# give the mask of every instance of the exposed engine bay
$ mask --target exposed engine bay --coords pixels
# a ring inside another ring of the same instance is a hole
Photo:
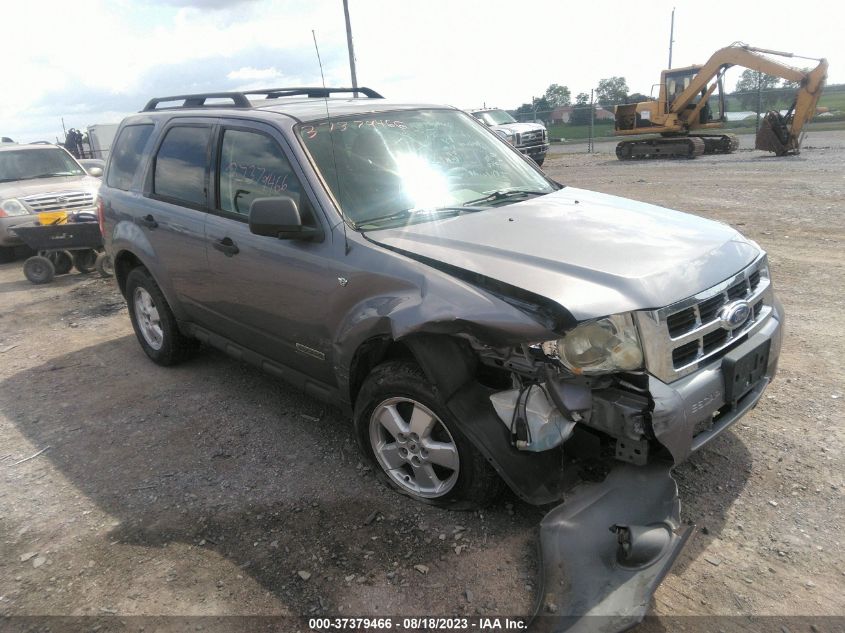
[[[599,376],[577,375],[567,368],[553,349],[547,345],[526,345],[519,348],[494,349],[476,344],[474,350],[481,362],[493,372],[508,373],[513,384],[511,388],[493,393],[490,399],[497,414],[510,432],[513,446],[519,450],[537,452],[545,451],[562,445],[574,435],[577,426],[595,432],[597,440],[612,445],[615,459],[643,466],[648,460],[650,443],[656,439],[650,427],[650,414],[653,404],[647,390],[648,381],[644,374],[611,374]]]

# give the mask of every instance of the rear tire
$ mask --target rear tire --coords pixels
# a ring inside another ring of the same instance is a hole
[[[102,278],[109,278],[114,276],[114,268],[112,260],[110,256],[103,252],[98,254],[95,264],[95,268]]]
[[[87,249],[74,251],[72,257],[74,266],[80,273],[87,274],[93,272],[96,267],[96,262],[98,255],[94,249]]]
[[[47,254],[46,256],[53,264],[56,276],[66,274],[73,268],[73,260],[70,254],[66,251],[54,251]]]
[[[27,259],[24,263],[23,269],[25,277],[32,283],[38,285],[48,283],[53,280],[56,272],[52,261],[46,257],[37,255]]]
[[[391,361],[376,367],[365,380],[356,401],[354,421],[359,446],[381,480],[399,492],[421,502],[457,510],[470,510],[484,507],[494,500],[501,489],[501,480],[481,454],[461,432],[451,413],[440,401],[435,390],[416,363],[408,361]]]
[[[151,360],[162,366],[174,365],[190,357],[199,348],[199,342],[182,334],[179,329],[175,318],[160,288],[145,268],[137,267],[130,271],[126,283],[126,295],[131,322],[141,347]]]

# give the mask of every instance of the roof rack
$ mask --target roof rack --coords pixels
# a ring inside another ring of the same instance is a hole
[[[240,92],[223,92],[168,96],[164,97],[154,98],[148,101],[141,112],[183,108],[217,107],[221,104],[206,104],[207,99],[232,99],[232,107],[241,108],[249,108],[253,106],[246,95],[263,95],[268,99],[293,96],[305,96],[309,98],[327,98],[333,94],[344,93],[362,94],[369,98],[384,98],[381,94],[367,87],[349,88],[305,87],[290,87],[286,88],[259,89]],[[160,108],[158,104],[182,101],[182,105],[177,105]]]
[[[208,93],[170,96],[164,97],[154,98],[148,101],[142,111],[144,112],[168,109],[183,108],[219,107],[219,104],[206,105],[206,99],[231,99],[233,103],[233,107],[242,108],[249,108],[253,106],[243,92],[218,92],[216,93]],[[156,107],[162,103],[173,102],[182,101],[182,105],[173,106],[162,108]]]
[[[344,87],[287,87],[285,88],[259,89],[242,92],[245,95],[264,95],[269,99],[293,96],[305,96],[309,98],[327,98],[333,94],[340,93],[359,93],[364,95],[369,98],[384,98],[381,94],[369,88],[365,87],[350,88]]]

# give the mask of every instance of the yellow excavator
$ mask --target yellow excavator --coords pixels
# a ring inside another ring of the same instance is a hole
[[[795,100],[785,115],[773,110],[765,114],[758,131],[755,147],[780,156],[799,153],[804,124],[813,116],[824,86],[828,65],[826,59],[808,58],[819,63],[812,71],[801,70],[774,60],[764,55],[792,58],[797,56],[789,53],[751,47],[740,42],[714,52],[706,64],[662,71],[658,100],[615,106],[615,129],[617,135],[660,134],[655,137],[627,140],[617,143],[616,154],[620,160],[641,158],[676,157],[694,158],[703,154],[730,153],[739,147],[737,136],[725,133],[707,133],[706,130],[722,128],[726,120],[723,81],[725,71],[732,66],[740,66],[798,83]],[[718,88],[719,116],[713,116],[709,101]]]

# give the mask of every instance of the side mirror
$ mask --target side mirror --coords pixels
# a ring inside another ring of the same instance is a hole
[[[249,212],[249,224],[250,230],[253,234],[283,239],[306,240],[322,237],[322,231],[318,228],[303,225],[300,213],[295,201],[289,197],[274,197],[270,198],[257,198],[251,202]]]
[[[88,170],[88,174],[93,177],[102,178],[103,174],[103,169],[99,167],[90,167]]]

